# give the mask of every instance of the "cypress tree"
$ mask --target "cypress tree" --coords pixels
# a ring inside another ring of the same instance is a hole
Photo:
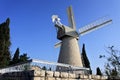
[[[86,54],[85,48],[85,44],[84,43],[82,48],[82,52],[81,56],[82,54],[82,59],[83,67],[90,68],[90,74],[92,74],[92,70],[91,69],[89,60]]]
[[[96,71],[96,75],[102,75],[101,71],[99,67],[97,67]]]
[[[6,22],[5,22],[1,24],[0,25],[0,67],[4,67],[8,66],[11,58],[10,51],[10,49],[9,51],[11,43],[10,40],[10,30],[9,26],[10,20],[11,19],[7,18]]]
[[[17,48],[14,54],[13,58],[12,63],[15,64],[19,62],[19,57],[20,51],[19,53],[19,48]]]

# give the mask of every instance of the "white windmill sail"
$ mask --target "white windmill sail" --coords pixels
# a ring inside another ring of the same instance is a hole
[[[74,15],[72,10],[72,6],[70,6],[67,8],[68,20],[70,25],[68,25],[72,28],[76,30],[75,20],[74,19]]]
[[[57,48],[61,46],[62,44],[62,42],[59,42],[55,44],[54,47]]]
[[[101,28],[109,24],[111,24],[112,20],[113,19],[109,19],[106,17],[104,17],[94,22],[83,27],[79,29],[79,33],[81,37],[82,36],[86,34],[96,30],[97,29]]]

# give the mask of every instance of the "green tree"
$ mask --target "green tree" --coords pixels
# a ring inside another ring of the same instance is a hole
[[[111,77],[114,76],[118,77],[116,76],[120,77],[120,51],[114,49],[114,46],[110,46],[112,47],[108,47],[107,50],[106,50],[109,55],[108,56],[104,55],[100,55],[100,58],[104,58],[108,61],[107,62],[105,65],[105,73],[109,76]]]
[[[82,54],[82,59],[83,67],[90,68],[90,74],[92,74],[92,70],[91,69],[89,60],[86,54],[85,45],[84,43],[82,48],[82,52],[81,56]]]
[[[20,53],[19,48],[17,48],[14,54],[12,61],[13,64],[15,64],[19,62],[19,55]]]
[[[20,52],[19,53],[19,49],[18,47],[14,55],[12,60],[11,61],[10,47],[11,43],[10,38],[10,27],[9,29],[10,20],[11,19],[7,18],[6,22],[5,22],[1,24],[0,25],[0,68],[3,67],[5,67],[9,65],[18,63],[19,62],[23,62],[28,61],[29,57],[27,57],[27,54],[23,54],[19,56]]]
[[[5,67],[9,65],[11,59],[10,50],[10,44],[11,46],[10,37],[10,30],[9,26],[10,20],[11,19],[7,18],[6,22],[5,22],[1,24],[0,25],[0,67]]]
[[[47,70],[46,66],[43,66],[42,68],[43,70]]]
[[[101,71],[99,67],[97,67],[96,70],[96,75],[102,75]]]
[[[25,62],[29,60],[29,57],[27,57],[27,53],[25,53],[21,55],[20,56],[19,62]]]

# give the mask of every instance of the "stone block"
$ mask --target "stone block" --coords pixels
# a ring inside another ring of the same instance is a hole
[[[55,80],[55,78],[53,77],[46,77],[45,80]]]
[[[45,80],[45,77],[33,77],[33,80]]]
[[[68,73],[66,72],[61,72],[60,75],[61,78],[68,78]]]
[[[34,72],[34,76],[39,76],[40,75],[40,71],[35,70]]]
[[[35,70],[34,72],[34,76],[41,76],[41,77],[45,76],[45,71],[43,70],[37,70],[39,71]]]
[[[101,79],[105,80],[108,79],[108,76],[101,76]]]
[[[79,79],[84,79],[84,75],[81,74],[79,77],[81,78]]]
[[[89,79],[92,79],[92,75],[88,75]]]
[[[95,77],[95,75],[91,75],[91,78],[94,79]]]
[[[74,79],[72,78],[76,78],[76,74],[70,73],[69,72],[68,77]]]
[[[45,76],[45,71],[44,70],[40,70],[40,76],[43,76],[41,77]]]
[[[32,80],[40,80],[40,77],[34,77],[34,79]]]
[[[59,77],[60,76],[60,72],[55,71],[53,74],[54,77]]]
[[[40,70],[42,69],[38,66],[31,66],[30,70]]]
[[[78,79],[80,78],[80,74],[75,74],[75,78]]]
[[[79,80],[93,80],[91,79],[76,79]]]
[[[78,79],[74,79],[70,78],[67,80],[80,80]]]
[[[88,79],[90,77],[88,75],[84,75],[84,79]]]
[[[53,71],[46,71],[45,73],[47,77],[53,77]]]
[[[55,80],[61,80],[61,78],[55,78]]]
[[[45,77],[40,77],[40,80],[45,80]]]
[[[80,75],[80,79],[83,79],[84,77],[84,75]]]
[[[95,75],[94,78],[95,79],[100,79],[100,76],[99,75]]]
[[[68,78],[61,78],[61,80],[68,80]]]
[[[80,78],[81,79],[88,79],[90,77],[87,75],[82,75],[81,73]]]

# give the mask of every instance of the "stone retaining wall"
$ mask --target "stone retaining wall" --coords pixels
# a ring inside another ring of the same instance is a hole
[[[28,71],[18,72],[6,73],[0,76],[0,80],[107,80],[108,77],[106,76],[92,75],[88,75],[78,74],[63,72],[50,71],[38,70],[30,70],[32,71]]]

